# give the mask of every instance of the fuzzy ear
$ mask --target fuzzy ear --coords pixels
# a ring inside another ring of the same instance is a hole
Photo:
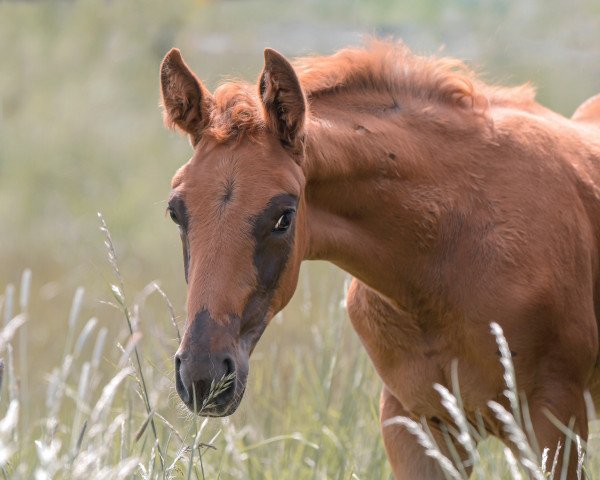
[[[213,99],[211,95],[203,86],[196,76],[186,65],[179,50],[174,48],[169,51],[161,64],[160,75],[164,124],[171,129],[176,127],[189,134],[193,146],[199,142],[202,132],[208,124],[210,114],[213,104]]]
[[[264,49],[265,64],[259,82],[259,93],[264,107],[265,117],[268,126],[278,137],[284,146],[296,155],[303,155],[303,147],[304,127],[306,112],[306,100],[297,76],[291,65],[286,58],[276,51],[271,49]]]

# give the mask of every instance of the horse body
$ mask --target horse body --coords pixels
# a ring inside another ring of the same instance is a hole
[[[501,400],[504,387],[494,340],[488,331],[491,320],[502,325],[513,352],[519,388],[526,395],[542,436],[540,444],[555,446],[560,436],[541,412],[546,407],[566,424],[575,415],[579,434],[587,434],[582,392],[592,384],[598,352],[598,241],[600,237],[600,148],[598,130],[541,110],[534,113],[504,106],[487,110],[488,121],[452,118],[457,113],[438,111],[435,119],[412,116],[412,130],[393,121],[367,117],[345,137],[374,135],[374,141],[346,140],[366,147],[356,152],[360,162],[371,161],[369,177],[344,172],[336,186],[307,178],[308,209],[315,197],[321,223],[311,220],[311,231],[327,230],[323,256],[313,241],[312,257],[332,260],[355,276],[346,303],[353,323],[386,386],[388,402],[398,403],[392,413],[441,419],[448,416],[431,384],[450,385],[452,359],[457,359],[461,393],[467,412],[485,412],[489,399]],[[407,449],[407,458],[399,458],[396,472],[401,479],[405,463],[427,461]],[[323,215],[322,210],[335,212],[348,211],[337,232],[334,218]],[[401,158],[405,163],[407,144],[416,158],[407,167],[390,158]],[[318,132],[308,132],[316,150],[323,147]],[[502,436],[500,425],[487,415],[489,429]],[[389,432],[395,441],[387,443],[389,452],[398,450],[397,434]],[[326,123],[353,116],[336,111]],[[348,166],[347,158],[330,158],[329,163]],[[307,159],[320,157],[312,154],[309,142]],[[377,163],[392,163],[392,168],[378,167]],[[318,193],[321,188],[330,192],[329,196]]]
[[[211,97],[186,72],[173,74],[183,63],[168,56],[163,65],[163,92],[168,120],[190,134],[196,154],[174,181],[175,195],[184,199],[197,230],[184,233],[191,251],[188,325],[178,357],[185,400],[186,375],[198,389],[201,367],[185,363],[210,337],[217,347],[203,346],[245,381],[247,359],[269,319],[287,303],[294,290],[301,259],[328,259],[354,276],[347,298],[349,317],[384,383],[381,400],[382,421],[397,415],[424,417],[443,449],[442,423],[449,419],[432,384],[450,385],[455,359],[463,404],[472,421],[479,411],[489,432],[504,437],[501,427],[486,405],[491,399],[503,403],[505,385],[490,322],[501,324],[512,351],[518,387],[527,398],[537,442],[552,449],[565,437],[546,417],[546,409],[566,425],[573,418],[576,432],[587,438],[587,421],[583,392],[588,388],[600,406],[598,347],[600,204],[600,118],[597,100],[582,106],[571,121],[537,104],[529,88],[505,89],[484,85],[454,61],[417,58],[401,47],[377,43],[369,50],[347,50],[332,57],[299,60],[294,70],[279,54],[268,52],[257,99],[244,85],[223,86]],[[443,478],[439,470],[401,426],[381,429],[396,478]],[[254,248],[249,233],[236,243],[222,218],[236,213],[205,213],[230,179],[236,186],[233,203],[252,213]],[[261,230],[263,222],[276,222],[273,233],[293,204],[295,220],[289,237],[271,238],[271,229]],[[171,90],[191,84],[195,102],[184,102]],[[223,261],[217,270],[211,270],[217,250]],[[287,210],[278,207],[282,193],[287,193]],[[236,389],[228,409],[242,397]],[[222,290],[232,277],[237,285]],[[233,248],[236,255],[228,256],[223,248]]]

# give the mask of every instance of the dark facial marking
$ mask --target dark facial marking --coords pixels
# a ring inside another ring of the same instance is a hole
[[[270,304],[270,296],[255,293],[251,296],[242,313],[241,340],[243,348],[247,351],[250,356],[267,325],[265,321],[265,317]]]
[[[185,203],[181,197],[175,194],[170,197],[168,204],[168,211],[173,219],[179,227],[182,244],[185,276],[186,282],[188,282],[188,275],[190,258],[188,236],[189,217]]]
[[[231,315],[228,322],[224,323],[217,322],[213,320],[208,311],[204,309],[196,313],[194,320],[189,328],[188,337],[189,337],[190,353],[197,358],[231,348],[235,344],[235,339],[239,336],[240,320],[237,316]]]
[[[287,212],[296,210],[297,204],[297,197],[289,194],[280,194],[273,197],[262,211],[252,219],[253,231],[255,242],[255,248],[253,260],[258,276],[258,292],[271,293],[276,287],[280,276],[285,267],[288,257],[293,245],[295,225],[294,218],[288,230],[282,232],[272,231],[281,215]]]
[[[253,256],[253,262],[257,272],[257,289],[250,297],[244,309],[242,316],[242,334],[244,347],[251,353],[266,326],[265,318],[280,277],[286,265],[294,240],[294,223],[293,213],[297,207],[297,197],[289,194],[280,194],[273,197],[262,211],[251,219],[252,229],[255,242],[255,248]],[[283,232],[274,230],[276,223],[285,212],[291,212],[291,225]]]
[[[175,193],[176,194],[172,194],[168,201],[168,205],[167,209],[173,219],[177,225],[186,230],[187,230],[188,226],[188,215],[186,206],[184,201],[181,196]]]
[[[229,415],[235,411],[243,395],[248,374],[248,355],[238,348],[238,340],[240,336],[240,317],[231,314],[227,322],[216,322],[205,308],[195,314],[193,322],[189,325],[184,342],[180,348],[181,352],[176,357],[176,388],[181,397],[190,409],[194,409],[193,396],[195,392],[197,403],[195,407],[205,401],[214,382],[218,381],[226,375],[235,373],[235,381],[228,387],[214,398],[200,413],[204,416],[224,416]]]
[[[184,271],[186,283],[188,283],[189,279],[189,264],[190,262],[189,245],[187,233],[182,232],[181,230],[180,234],[182,245],[184,265]]]

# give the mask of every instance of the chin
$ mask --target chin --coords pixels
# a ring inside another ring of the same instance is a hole
[[[185,404],[188,409],[193,412],[202,417],[226,417],[231,415],[236,411],[240,404],[245,391],[245,385],[240,382],[235,382],[232,386],[220,394],[210,402],[206,407],[195,410],[193,405]]]
[[[209,409],[205,409],[201,412],[197,412],[198,415],[204,417],[218,418],[223,417],[227,417],[235,413],[241,402],[241,396],[239,399],[228,404],[224,406],[216,406]]]

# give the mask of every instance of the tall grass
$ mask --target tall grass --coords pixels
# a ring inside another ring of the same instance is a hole
[[[82,321],[86,293],[82,286],[75,290],[70,310],[65,314],[63,335],[55,341],[48,341],[48,349],[63,352],[60,362],[42,374],[19,362],[23,355],[20,342],[15,356],[12,346],[28,324],[30,336],[40,319],[29,316],[31,272],[26,271],[19,289],[10,284],[0,298],[0,309],[5,322],[0,335],[0,354],[5,361],[2,402],[0,406],[0,476],[12,478],[289,478],[389,478],[389,472],[377,434],[376,414],[377,382],[362,353],[353,359],[354,366],[343,377],[344,391],[354,391],[354,397],[340,396],[336,388],[336,366],[334,347],[339,348],[339,326],[329,334],[315,334],[321,352],[317,356],[302,347],[290,353],[289,361],[280,361],[285,353],[270,348],[271,359],[260,358],[246,397],[253,405],[229,419],[203,419],[183,410],[173,391],[172,356],[180,339],[179,320],[165,292],[154,281],[130,302],[126,284],[117,261],[117,253],[106,223],[100,218],[112,278],[106,288],[112,298],[101,302],[113,308],[122,323],[120,330],[96,317]],[[153,295],[162,300],[167,319],[160,327],[145,323],[146,302]],[[355,417],[354,428],[362,428],[364,420],[356,418],[361,409],[371,430],[359,439],[353,438],[352,430],[339,431],[344,419]],[[30,397],[24,383],[43,381],[46,385],[45,401]],[[226,378],[216,383],[200,410],[211,407],[210,403],[232,378]],[[328,315],[340,318],[339,297],[328,303]],[[294,422],[299,429],[285,430]],[[367,389],[370,395],[360,393],[356,389]],[[366,437],[371,445],[361,445]],[[253,419],[243,418],[251,412]],[[265,396],[256,395],[259,389]]]
[[[562,425],[555,419],[556,425],[566,433],[565,445],[559,443],[540,452],[536,441],[525,398],[518,391],[512,355],[502,329],[497,323],[491,323],[491,333],[495,336],[500,354],[500,361],[503,367],[506,387],[503,393],[510,405],[510,411],[497,401],[489,401],[487,405],[500,423],[509,443],[503,448],[504,462],[509,467],[505,477],[517,480],[524,478],[539,480],[565,480],[569,469],[575,468],[577,478],[597,478],[598,472],[589,466],[588,457],[594,458],[594,464],[600,452],[589,443],[589,448],[584,448],[582,439],[572,431],[572,425]],[[434,388],[440,395],[442,404],[455,424],[446,427],[446,449],[454,454],[450,458],[443,453],[428,429],[426,423],[420,424],[407,417],[395,417],[387,420],[384,424],[384,428],[400,424],[410,432],[424,449],[425,453],[438,463],[446,477],[457,480],[491,478],[475,445],[487,436],[483,429],[477,429],[469,424],[465,410],[461,406],[456,369],[453,369],[453,382],[454,394],[442,385],[435,384]],[[577,465],[569,464],[571,447],[574,442],[577,449]],[[455,442],[461,446],[466,453],[466,458],[460,458],[456,455]],[[467,475],[465,466],[473,467],[471,475]],[[548,464],[548,454],[553,454],[552,465]],[[562,467],[557,469],[561,455]],[[502,464],[502,457],[495,460]],[[589,405],[588,409],[594,409],[593,405]],[[597,435],[592,433],[591,439]]]
[[[30,317],[28,303],[36,300],[27,270],[18,289],[9,284],[0,300],[0,307],[4,324],[0,334],[0,354],[4,362],[0,369],[0,477],[18,479],[116,479],[123,478],[158,479],[391,479],[391,475],[380,440],[377,409],[380,382],[345,319],[341,289],[321,303],[320,319],[310,333],[312,341],[282,350],[269,332],[253,359],[247,394],[238,413],[229,419],[204,419],[183,411],[173,391],[172,356],[179,341],[179,320],[164,291],[154,281],[130,302],[125,280],[119,268],[116,251],[104,219],[100,219],[114,280],[106,286],[113,299],[104,302],[113,307],[123,327],[118,332],[101,318],[82,319],[87,294],[81,286],[75,290],[71,307],[64,317],[64,335],[47,346],[63,353],[57,365],[47,367],[43,375],[22,364],[21,335],[32,335],[40,319]],[[447,430],[466,452],[475,479],[563,478],[563,472],[556,471],[557,460],[550,451],[540,452],[527,441],[527,422],[514,380],[510,352],[499,326],[493,325],[506,375],[510,412],[493,402],[489,405],[503,423],[513,445],[511,450],[488,438],[466,420],[456,379],[451,389],[436,384],[435,388],[454,422]],[[390,422],[403,424],[452,479],[467,479],[466,467],[454,456],[446,457],[420,423],[398,417]],[[567,448],[577,448],[581,478],[598,478],[597,429],[593,428],[587,446],[575,436],[571,446],[563,445],[560,454],[568,455]],[[299,294],[306,315],[315,315],[309,289],[301,286]],[[44,381],[46,392],[44,401],[28,396],[36,382]],[[144,321],[149,309],[160,310],[164,321],[154,326]],[[271,330],[284,329],[285,312],[274,320]],[[217,395],[223,382],[214,384],[213,397]],[[46,354],[28,350],[27,357]]]

